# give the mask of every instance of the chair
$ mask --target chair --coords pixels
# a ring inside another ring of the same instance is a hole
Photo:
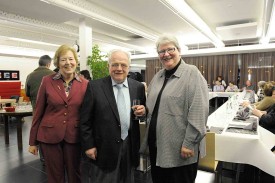
[[[207,182],[211,183],[215,182],[219,182],[218,179],[218,173],[217,169],[218,161],[215,160],[215,133],[211,132],[207,132],[206,137],[206,156],[202,158],[199,159],[198,170],[199,168],[195,182],[198,183],[202,182],[207,183]]]

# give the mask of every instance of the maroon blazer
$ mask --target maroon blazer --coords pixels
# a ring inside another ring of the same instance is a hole
[[[85,93],[87,87],[88,81],[84,79],[81,79],[81,82],[75,79],[73,81],[72,87],[68,97],[66,96],[64,87],[62,79],[55,80],[52,78],[56,75],[54,73],[53,75],[45,76],[42,81],[37,97],[36,108],[35,114],[33,118],[32,126],[30,132],[29,145],[36,145],[40,142],[48,143],[53,144],[58,143],[64,140],[69,143],[75,143],[79,142],[79,127],[80,115],[79,110],[83,100]]]

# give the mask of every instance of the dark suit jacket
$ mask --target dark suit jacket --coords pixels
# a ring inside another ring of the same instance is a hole
[[[91,81],[90,82],[85,95],[85,99],[83,102],[81,109],[80,130],[82,147],[84,151],[94,147],[97,147],[97,160],[93,162],[98,166],[105,169],[113,169],[116,167],[117,163],[121,138],[121,131],[119,115],[113,90],[113,88],[110,75],[107,77],[102,79]],[[131,146],[131,159],[134,166],[137,166],[139,162],[139,156],[138,152],[140,143],[139,124],[139,120],[134,120],[134,115],[131,109],[131,114],[130,127],[128,136]],[[143,84],[132,79],[128,78],[129,91],[131,103],[133,99],[141,99],[141,105],[145,105],[146,100],[144,86]]]
[[[61,79],[53,80],[54,74],[43,78],[37,97],[36,109],[30,133],[29,144],[34,145],[38,144],[38,141],[53,144],[58,143],[64,140],[69,143],[76,143],[80,141],[79,136],[79,123],[80,119],[79,110],[87,87],[88,81],[84,79],[80,79],[83,81],[74,80],[68,97],[66,97],[63,81]]]

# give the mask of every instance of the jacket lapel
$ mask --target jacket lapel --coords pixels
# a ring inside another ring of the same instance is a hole
[[[81,88],[81,83],[75,79],[74,78],[72,88],[70,90],[69,94],[67,98],[68,102],[72,97],[72,96],[78,93]]]
[[[67,98],[65,94],[65,90],[64,88],[63,81],[60,79],[56,80],[50,80],[52,81],[52,85],[54,89],[63,100],[67,103]]]
[[[105,95],[110,105],[112,110],[114,113],[115,117],[116,117],[118,122],[120,122],[120,120],[117,106],[113,90],[112,81],[111,83],[111,78],[110,76],[106,78],[103,81],[103,83],[101,87],[102,87]]]

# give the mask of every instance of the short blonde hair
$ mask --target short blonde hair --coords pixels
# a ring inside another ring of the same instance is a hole
[[[57,50],[55,53],[54,57],[53,61],[54,59],[54,67],[55,65],[58,69],[59,67],[59,60],[61,56],[65,54],[69,51],[71,51],[73,54],[77,64],[79,63],[77,53],[75,49],[74,48],[67,45],[61,45]]]

